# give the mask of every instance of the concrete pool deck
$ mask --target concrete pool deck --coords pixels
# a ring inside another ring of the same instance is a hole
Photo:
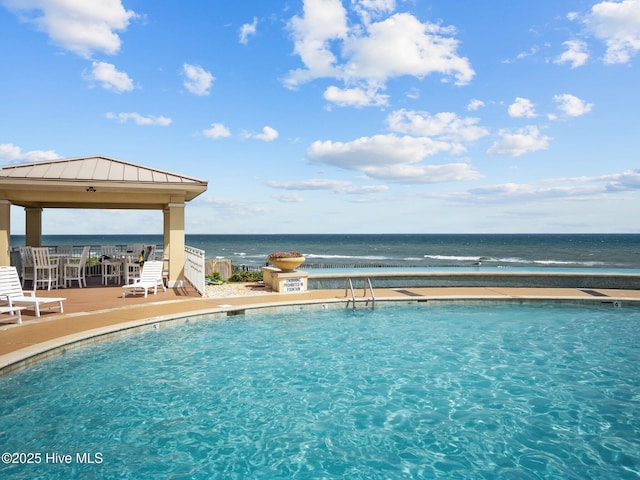
[[[312,290],[299,293],[268,293],[256,285],[246,284],[246,295],[223,297],[201,297],[193,288],[171,289],[145,298],[141,295],[122,298],[121,286],[58,289],[50,291],[37,290],[38,297],[65,297],[64,312],[43,312],[40,318],[36,318],[31,309],[23,310],[23,324],[3,323],[4,319],[0,315],[0,376],[53,355],[57,355],[74,346],[93,342],[140,328],[156,328],[164,322],[185,320],[190,317],[212,314],[233,315],[252,309],[313,304],[347,304],[352,295],[345,296],[345,289]],[[524,302],[545,300],[574,302],[594,305],[607,304],[622,306],[633,304],[640,307],[640,290],[561,288],[463,287],[408,287],[404,288],[375,288],[375,302],[487,301]],[[356,291],[356,300],[364,301],[362,287]],[[356,302],[359,308],[365,304]]]

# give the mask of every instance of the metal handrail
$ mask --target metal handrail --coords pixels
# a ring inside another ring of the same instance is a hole
[[[352,307],[355,311],[356,307],[356,299],[355,292],[353,286],[352,279],[347,277],[345,284],[345,298],[348,293],[349,288],[351,292],[351,297]],[[371,280],[368,276],[363,286],[363,297],[366,297],[367,291],[367,286],[371,294],[372,309],[375,308],[375,296]],[[364,298],[368,304],[369,299]],[[349,303],[349,299],[347,302],[347,308]]]
[[[367,280],[370,292],[371,292],[372,304],[372,309],[375,308],[375,296],[371,281],[370,277],[367,277]]]
[[[345,288],[345,296],[347,296],[347,288],[350,288],[352,297],[352,307],[355,311],[356,307],[355,293],[354,291],[352,282],[351,278],[346,279]],[[348,302],[347,302],[347,308],[348,306]]]

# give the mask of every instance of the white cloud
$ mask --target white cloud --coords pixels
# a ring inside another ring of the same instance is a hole
[[[604,59],[605,63],[612,64],[628,63],[631,57],[640,50],[640,0],[623,0],[618,2],[610,1],[604,1],[594,5],[585,19],[586,25],[596,38],[605,42],[607,50]]]
[[[273,128],[266,125],[263,129],[262,133],[260,134],[255,135],[254,138],[268,142],[275,140],[278,136],[279,135],[277,131]]]
[[[485,186],[472,189],[465,192],[458,192],[442,195],[430,195],[454,201],[472,204],[485,203],[496,203],[511,204],[515,202],[525,203],[546,200],[596,198],[602,198],[621,192],[640,191],[640,168],[619,174],[614,174],[591,177],[563,178],[549,179],[530,184],[509,183]]]
[[[162,116],[154,116],[152,115],[144,116],[134,112],[114,114],[110,112],[105,115],[108,119],[118,120],[121,123],[125,123],[129,120],[133,120],[137,125],[146,126],[151,125],[162,126],[166,126],[170,125],[172,121],[170,118]]]
[[[359,14],[365,24],[370,23],[372,19],[379,18],[386,13],[394,12],[396,5],[395,0],[352,0],[353,10]]]
[[[607,182],[607,191],[623,191],[640,190],[640,169],[634,169],[620,174],[616,174],[600,177]]]
[[[349,106],[359,107],[368,106],[386,106],[388,103],[388,95],[384,95],[379,93],[374,89],[353,88],[341,89],[335,86],[329,86],[324,93],[324,99],[342,107]]]
[[[351,195],[367,195],[385,192],[390,188],[385,185],[370,185],[368,186],[352,186],[347,188],[344,192]]]
[[[468,112],[469,111],[476,111],[485,106],[485,104],[483,101],[476,99],[472,99],[469,103],[467,107]]]
[[[215,78],[212,74],[208,72],[198,65],[184,64],[183,67],[183,73],[186,77],[184,84],[185,88],[191,93],[200,96],[204,96],[209,95],[209,91]]]
[[[447,78],[452,77],[456,84],[463,85],[469,83],[475,74],[467,59],[457,55],[458,41],[450,37],[454,32],[453,28],[442,27],[436,24],[422,23],[414,16],[400,12],[380,22],[371,24],[367,29],[367,36],[350,36],[345,43],[344,52],[349,61],[342,67],[346,77],[352,79],[363,79],[369,81],[384,82],[389,78],[407,75],[423,77],[437,72]]]
[[[480,121],[476,118],[459,118],[455,113],[449,112],[441,112],[431,116],[428,112],[416,111],[409,111],[403,109],[392,112],[387,118],[387,123],[390,129],[395,132],[408,134],[416,136],[421,136],[436,137],[442,140],[449,139],[460,141],[474,141],[489,134],[488,130],[476,124]]]
[[[527,57],[536,55],[539,51],[540,50],[538,46],[533,46],[529,51],[519,52],[521,53],[517,54],[515,58],[503,60],[502,63],[509,64],[514,63],[517,61],[527,58]]]
[[[230,137],[231,133],[223,124],[219,123],[212,123],[210,128],[202,131],[202,134],[206,137],[214,139]]]
[[[290,72],[285,82],[287,86],[293,87],[316,78],[337,76],[338,72],[335,66],[337,59],[331,51],[330,42],[345,38],[348,32],[346,11],[340,0],[304,0],[303,5],[303,17],[294,16],[291,20],[289,26],[294,36],[294,50],[300,57],[307,70],[300,69]]]
[[[240,29],[240,37],[239,39],[240,43],[246,45],[248,41],[249,36],[255,35],[257,31],[257,22],[258,22],[256,17],[253,18],[253,23],[249,24],[243,24]]]
[[[271,181],[265,182],[268,186],[279,189],[301,191],[329,191],[340,194],[360,195],[367,194],[379,193],[387,191],[388,187],[384,185],[354,186],[351,181],[327,179],[309,179],[311,180],[291,181]]]
[[[546,199],[553,199],[575,197],[603,193],[601,188],[588,185],[578,185],[562,187],[550,187],[538,185],[508,183],[505,184],[482,187],[469,190],[466,200],[476,203],[493,203],[538,201]]]
[[[640,168],[633,170],[629,170],[619,174],[610,174],[592,177],[580,177],[560,178],[548,180],[549,183],[575,184],[577,183],[584,184],[591,183],[603,185],[603,190],[607,192],[619,192],[640,190]]]
[[[287,190],[297,190],[301,191],[306,190],[321,190],[340,191],[351,185],[351,181],[324,179],[309,179],[311,180],[289,181],[267,181],[266,184],[270,187]]]
[[[265,126],[260,134],[254,134],[247,132],[243,132],[243,137],[247,139],[255,139],[262,140],[266,142],[272,141],[279,137],[279,133],[275,129],[269,126]]]
[[[312,163],[330,165],[345,169],[363,172],[369,177],[392,182],[411,183],[432,183],[475,179],[481,177],[471,166],[461,163],[442,165],[429,165],[419,164],[425,159],[440,153],[456,153],[460,150],[457,145],[422,137],[387,135],[378,135],[371,137],[365,137],[349,142],[316,141],[308,148],[307,155]]]
[[[395,183],[412,184],[428,184],[474,180],[481,178],[483,176],[470,165],[466,163],[450,163],[452,164],[434,165],[427,165],[405,164],[394,166],[371,166],[362,170],[370,177]]]
[[[406,94],[407,98],[409,98],[413,100],[416,100],[420,98],[420,90],[416,88],[411,88]]]
[[[207,217],[210,222],[210,217],[213,216],[223,218],[247,217],[264,214],[268,209],[259,203],[247,203],[234,200],[216,197],[203,196],[198,198],[197,203],[200,203],[213,206],[213,208],[207,208]]]
[[[385,82],[391,78],[409,75],[420,78],[433,74],[441,74],[446,81],[451,79],[458,85],[468,84],[475,74],[467,59],[457,54],[459,42],[451,36],[456,32],[453,28],[427,22],[423,23],[412,15],[405,13],[394,14],[383,20],[375,22],[370,19],[391,11],[396,6],[393,1],[357,1],[354,8],[361,14],[367,12],[365,23],[347,22],[347,13],[340,0],[305,0],[303,17],[294,16],[289,23],[293,36],[295,49],[305,67],[290,71],[284,85],[293,88],[317,78],[332,78],[345,82],[345,91],[354,90],[354,85],[372,97],[371,91],[385,88]]]
[[[553,96],[554,101],[558,104],[558,108],[567,116],[572,117],[577,117],[588,113],[593,109],[593,104],[587,103],[575,96],[570,94],[563,94]]]
[[[91,72],[82,74],[85,80],[99,82],[104,89],[120,93],[131,91],[135,88],[132,79],[124,72],[118,71],[114,65],[106,62],[93,62]]]
[[[282,203],[303,203],[304,201],[303,197],[295,193],[288,193],[290,194],[272,195],[274,199]]]
[[[554,60],[554,63],[561,64],[567,63],[571,64],[571,68],[574,68],[582,66],[586,63],[589,57],[587,49],[587,45],[584,41],[576,40],[571,40],[563,43],[567,50],[564,52]]]
[[[531,118],[536,116],[534,104],[529,100],[521,97],[517,97],[514,102],[508,108],[508,114],[513,118]]]
[[[326,179],[309,179],[311,180],[289,181],[267,181],[266,183],[269,187],[286,190],[305,191],[331,191],[335,193],[342,193],[353,184],[349,181]]]
[[[83,1],[79,0],[72,1],[50,0],[4,0],[4,4],[11,10],[17,12],[23,20],[33,24],[41,31],[45,32],[54,44],[73,52],[84,58],[90,58],[93,52],[97,51],[112,55],[118,53],[122,43],[116,32],[125,31],[129,24],[130,20],[137,17],[134,11],[125,10],[120,0]]]
[[[513,133],[506,129],[500,130],[499,135],[501,138],[493,144],[487,153],[491,155],[506,155],[519,156],[524,154],[547,149],[549,146],[550,137],[541,135],[537,127],[533,126],[528,126]]]
[[[0,159],[1,159],[9,163],[30,162],[48,161],[62,158],[52,150],[45,151],[39,150],[35,150],[26,152],[22,152],[21,148],[9,143],[7,144],[0,144]]]
[[[362,137],[350,142],[317,141],[312,144],[307,152],[310,159],[315,163],[326,164],[354,170],[362,170],[373,165],[398,165],[404,163],[417,163],[430,156],[451,150],[450,144],[424,137],[418,138],[409,136],[385,135],[377,135],[370,137]]]

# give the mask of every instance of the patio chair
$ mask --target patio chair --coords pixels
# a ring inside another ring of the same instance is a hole
[[[60,313],[64,313],[63,306],[63,302],[67,298],[37,297],[35,290],[27,294],[23,291],[17,269],[13,266],[0,266],[0,298],[7,302],[9,307],[15,311],[15,307],[33,307],[35,312],[36,317],[40,317],[41,311],[59,308]],[[52,304],[49,306],[45,305]]]
[[[21,269],[21,275],[22,287],[24,288],[26,280],[29,280],[33,282],[33,265],[32,246],[23,246],[19,248],[20,253]]]
[[[46,247],[32,247],[33,265],[34,276],[33,283],[34,290],[36,290],[39,284],[46,285],[48,290],[51,290],[52,286],[58,289],[58,279],[59,269],[57,259],[52,259],[49,255],[49,249]]]
[[[79,288],[86,287],[85,266],[90,250],[90,246],[85,246],[83,249],[80,257],[68,257],[63,267],[64,273],[64,288],[68,287],[73,280],[77,281]]]
[[[120,284],[122,261],[118,258],[115,245],[109,245],[107,246],[101,246],[101,254],[100,259],[102,274],[102,284],[108,286],[109,280],[113,279],[115,283]]]
[[[148,295],[148,291],[153,290],[153,293],[156,294],[158,285],[162,287],[163,291],[167,291],[164,285],[162,274],[163,274],[163,262],[159,261],[149,261],[144,263],[143,267],[141,268],[140,277],[131,284],[122,286],[123,291],[122,298],[126,297],[127,292],[135,294],[140,292],[144,293],[145,299]]]

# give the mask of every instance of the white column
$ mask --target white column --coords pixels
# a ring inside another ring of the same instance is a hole
[[[25,241],[27,246],[40,247],[42,240],[42,208],[36,208],[28,207],[25,208],[26,216],[26,227],[25,231],[26,237]]]
[[[169,203],[164,211],[165,257],[169,257],[169,278],[168,285],[170,288],[181,287],[185,285],[184,268],[184,252],[185,240],[184,223],[185,217],[184,213],[185,207],[185,203]]]

